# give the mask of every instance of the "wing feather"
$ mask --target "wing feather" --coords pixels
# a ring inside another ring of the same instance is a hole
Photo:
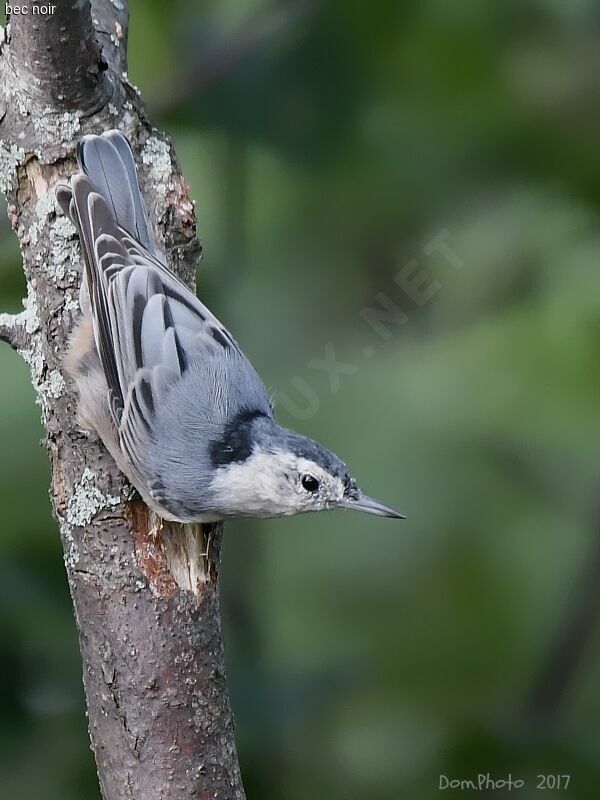
[[[93,322],[94,339],[109,389],[109,404],[123,453],[131,467],[132,472],[150,490],[156,476],[149,473],[148,454],[155,443],[153,422],[158,409],[168,402],[168,394],[189,370],[209,359],[222,359],[218,364],[222,367],[233,357],[245,359],[231,334],[168,267],[152,243],[129,144],[122,134],[112,132],[101,137],[84,137],[79,154],[83,173],[73,177],[71,187],[61,186],[56,193],[59,203],[79,229]],[[210,385],[210,395],[216,407],[227,410],[229,399],[224,385]]]
[[[231,336],[214,316],[150,249],[150,242],[133,160],[127,142],[118,134],[99,142],[97,137],[85,138],[80,153],[81,165],[92,175],[80,174],[73,178],[71,190],[62,186],[57,197],[79,228],[92,310],[94,337],[109,389],[110,406],[123,448],[138,474],[142,472],[140,454],[146,451],[154,414],[171,386],[186,373],[192,364],[220,351],[226,359],[232,350],[240,351]]]

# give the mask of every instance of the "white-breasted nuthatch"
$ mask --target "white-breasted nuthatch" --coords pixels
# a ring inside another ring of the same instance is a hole
[[[264,384],[229,332],[168,267],[165,255],[156,245],[149,229],[130,144],[121,132],[111,131],[100,136],[85,136],[78,146],[79,171],[70,184],[57,187],[57,201],[78,229],[83,254],[84,272],[81,296],[82,318],[74,332],[66,365],[79,393],[79,418],[83,426],[96,431],[116,462],[146,502],[162,518],[183,522],[211,522],[234,516],[275,517],[340,507],[401,519],[401,513],[370,498],[360,491],[344,463],[324,446],[278,425]]]

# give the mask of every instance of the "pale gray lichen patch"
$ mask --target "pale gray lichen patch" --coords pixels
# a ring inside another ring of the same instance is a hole
[[[160,190],[164,198],[165,197],[170,185],[172,174],[172,165],[169,145],[164,141],[156,137],[150,137],[145,144],[141,154],[143,163],[149,167],[150,184],[156,189]]]
[[[44,180],[39,182],[36,188],[39,190],[46,186],[45,190],[39,197],[35,207],[35,216],[38,221],[31,223],[28,231],[28,235],[30,243],[35,246],[38,241],[40,232],[51,213],[55,212],[56,208],[56,200],[54,190],[48,190]]]
[[[67,112],[57,115],[52,108],[45,108],[41,114],[37,114],[32,117],[33,124],[35,131],[43,136],[50,136],[55,137],[60,130],[60,140],[64,142],[70,141],[74,139],[81,129],[81,114],[79,111],[73,112]]]
[[[6,195],[16,186],[16,180],[17,168],[24,162],[25,156],[25,150],[13,144],[8,148],[4,143],[0,143],[0,192]]]
[[[17,329],[21,327],[22,321],[23,312],[20,314],[14,314],[0,313],[0,327],[7,331],[12,331]]]
[[[36,402],[41,409],[42,422],[46,424],[51,413],[51,401],[59,398],[65,393],[67,388],[62,374],[57,370],[47,370],[46,360],[43,351],[42,338],[38,333],[30,337],[30,346],[19,351],[30,369],[32,384],[36,393]]]
[[[68,315],[74,312],[78,312],[80,310],[79,293],[76,289],[75,291],[65,293],[65,300],[63,308],[63,314]]]
[[[78,271],[73,265],[79,263],[79,246],[75,233],[75,229],[71,222],[65,217],[60,217],[55,220],[50,229],[49,235],[51,247],[51,262],[46,263],[45,268],[46,273],[58,283],[64,282],[69,271],[73,280],[77,277]]]
[[[38,402],[42,402],[39,396],[40,389],[43,383],[43,377],[45,362],[40,343],[39,336],[33,336],[31,342],[31,347],[21,351],[21,355],[30,368],[33,386],[38,394]]]
[[[25,330],[26,333],[30,335],[35,333],[40,330],[41,325],[36,301],[33,289],[30,284],[27,286],[28,296],[22,300],[23,304],[24,310],[18,314],[0,314],[0,326],[8,330],[15,329]]]
[[[18,112],[22,116],[29,116],[31,113],[31,98],[27,94],[19,92],[15,92],[12,96],[12,100]]]
[[[61,529],[65,545],[64,550],[64,560],[66,567],[72,569],[76,568],[80,560],[80,556],[77,544],[73,535],[72,527],[63,522]]]
[[[66,383],[61,373],[57,370],[51,370],[48,374],[45,380],[40,385],[40,391],[46,398],[57,399],[61,397],[66,391]]]
[[[23,299],[23,304],[24,310],[19,316],[21,319],[27,333],[32,334],[40,330],[41,326],[37,304],[34,291],[32,286],[29,283],[27,289],[28,292],[27,297]]]
[[[90,469],[86,468],[80,481],[76,486],[66,511],[66,519],[69,524],[76,527],[83,527],[91,522],[97,513],[108,508],[115,508],[121,502],[119,497],[102,493],[96,485],[96,476]]]
[[[37,200],[35,211],[36,216],[39,220],[44,221],[48,218],[51,213],[55,213],[58,207],[54,188],[47,189]],[[48,185],[45,182],[38,184],[43,187]],[[70,220],[69,223],[74,232],[76,231]],[[68,219],[65,217],[61,217],[61,219]]]

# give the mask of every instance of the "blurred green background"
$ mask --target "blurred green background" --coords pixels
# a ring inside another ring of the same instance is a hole
[[[600,222],[600,8],[594,0],[506,0],[502,3],[420,0],[262,2],[257,0],[131,1],[130,75],[145,97],[152,120],[172,135],[196,201],[205,254],[197,277],[202,298],[233,331],[279,401],[281,421],[321,440],[345,458],[366,490],[406,511],[406,523],[340,513],[227,525],[223,571],[224,632],[240,756],[249,800],[418,800],[438,797],[439,776],[475,778],[480,772],[527,781],[518,798],[537,798],[538,774],[572,775],[565,797],[600,797]],[[0,437],[0,796],[14,800],[98,800],[95,771],[88,745],[77,643],[59,542],[48,499],[49,471],[28,371],[17,356],[2,346]],[[0,308],[18,311],[24,289],[16,240],[3,214],[0,231]],[[397,283],[398,272],[414,258],[432,297],[419,305]],[[364,318],[383,303],[397,315],[379,334]],[[319,368],[327,350],[346,366],[340,376]],[[441,235],[452,254],[431,248]]]

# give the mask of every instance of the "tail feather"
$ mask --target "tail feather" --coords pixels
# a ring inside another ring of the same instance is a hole
[[[84,264],[80,306],[90,309],[95,344],[109,392],[111,412],[118,425],[126,403],[127,393],[137,369],[135,359],[142,361],[143,352],[137,339],[131,343],[132,317],[148,304],[151,295],[165,293],[167,285],[171,287],[171,296],[176,296],[181,283],[167,267],[164,255],[154,246],[145,212],[132,153],[127,139],[119,131],[111,131],[100,136],[85,136],[78,146],[78,160],[82,171],[72,177],[70,186],[60,184],[56,189],[56,198],[65,213],[78,229]],[[143,286],[132,301],[132,308],[127,308],[129,295],[119,304],[118,292],[126,287],[130,272],[136,273]],[[181,366],[183,357],[174,340],[175,349],[171,348],[172,361]],[[127,325],[122,326],[119,315],[124,316]],[[203,322],[208,312],[203,311],[200,317]]]
[[[120,156],[129,178],[129,184],[131,188],[134,207],[136,226],[132,234],[137,235],[138,241],[151,252],[155,250],[149,230],[148,222],[139,186],[137,171],[131,148],[127,139],[118,131],[114,130],[105,134],[105,138],[116,148]]]
[[[129,143],[123,134],[118,131],[111,131],[99,136],[87,136],[82,139],[78,148],[78,160],[85,174],[89,176],[97,192],[102,195],[113,212],[119,226],[125,230],[149,251],[153,253],[155,249],[150,235],[148,222],[140,191],[135,164]]]

